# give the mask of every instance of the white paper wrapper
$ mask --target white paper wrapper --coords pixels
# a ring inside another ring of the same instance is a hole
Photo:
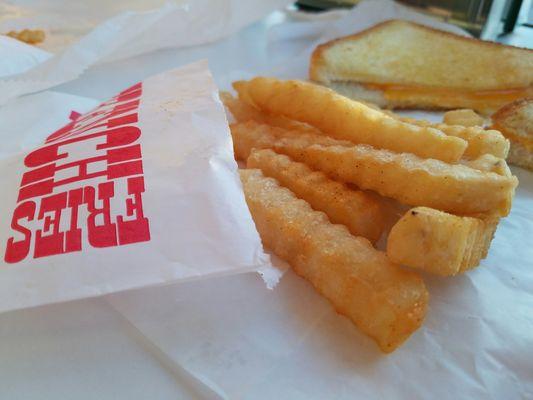
[[[31,151],[16,151],[3,155],[1,160],[0,235],[3,262],[0,271],[0,311],[104,294],[136,287],[257,269],[269,263],[245,204],[232,153],[231,141],[223,108],[205,62],[195,64],[152,77],[122,93],[54,133],[43,146]],[[3,124],[9,125],[10,109],[3,111]],[[12,109],[11,116],[15,119],[20,116]]]
[[[175,47],[188,47],[213,42],[235,32],[240,28],[285,4],[287,0],[242,2],[235,0],[210,1],[206,0],[193,1],[169,1],[160,7],[145,11],[126,11],[104,22],[71,46],[45,62],[23,73],[0,80],[0,105],[20,95],[46,89],[74,79],[95,64],[118,60],[161,49]],[[105,7],[97,2],[96,7]]]
[[[28,45],[22,42],[9,37],[0,35],[0,77],[8,76],[26,71],[45,61],[51,57],[49,53],[33,46]]]
[[[27,153],[43,144],[49,134],[64,126],[73,110],[82,114],[97,106],[99,101],[88,98],[49,91],[21,97],[0,108],[0,123],[3,128],[0,131],[0,137],[3,143],[0,149],[0,158],[4,159],[13,155]]]

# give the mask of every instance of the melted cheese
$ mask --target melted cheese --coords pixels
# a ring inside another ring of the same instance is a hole
[[[364,86],[369,89],[378,90],[382,91],[385,99],[392,102],[413,103],[420,101],[424,102],[424,99],[430,99],[435,106],[444,108],[465,107],[473,108],[479,110],[493,110],[498,108],[503,105],[521,98],[527,97],[533,95],[533,88],[531,87],[496,90],[472,91],[448,88],[440,88],[391,84],[365,84]]]

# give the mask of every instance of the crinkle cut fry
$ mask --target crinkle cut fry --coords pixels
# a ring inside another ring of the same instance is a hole
[[[437,160],[425,160],[411,154],[398,154],[385,150],[378,150],[366,145],[354,145],[347,141],[340,141],[319,135],[302,134],[251,122],[243,124],[233,124],[231,129],[236,151],[248,154],[254,148],[271,148],[278,153],[286,154],[294,160],[306,164],[313,169],[323,171],[335,180],[347,183],[352,183],[362,189],[375,191],[382,195],[413,206],[425,206],[457,214],[485,213],[505,216],[509,212],[517,181],[516,177],[481,171],[462,165],[450,165]]]
[[[496,157],[491,154],[485,154],[475,159],[469,160],[462,160],[461,163],[466,166],[480,171],[489,172],[493,172],[503,176],[511,177],[512,173],[509,167],[504,159]]]
[[[432,123],[427,121],[393,115],[397,118],[402,121],[423,127],[430,127],[441,130],[447,135],[461,138],[467,141],[468,145],[464,153],[465,158],[474,159],[486,154],[491,154],[496,157],[505,159],[509,153],[510,143],[499,131],[492,129],[486,130],[481,127],[465,127],[457,125],[450,125],[443,123]]]
[[[331,180],[322,172],[312,170],[304,164],[293,161],[287,156],[276,153],[268,149],[253,151],[247,161],[247,168],[259,168],[264,175],[275,179],[283,186],[288,188],[300,198],[306,201],[316,210],[324,212],[333,223],[345,225],[353,235],[365,237],[374,243],[379,239],[386,226],[384,205],[378,200],[378,196],[358,190],[352,190],[342,183]]]
[[[323,171],[338,181],[354,184],[363,190],[373,190],[386,197],[391,197],[405,204],[430,207],[457,214],[482,213],[497,213],[502,217],[509,213],[515,188],[518,182],[515,176],[508,177],[489,172],[480,171],[461,165],[450,165],[437,160],[424,160],[411,154],[398,154],[385,150],[377,150],[365,145],[345,146],[326,146],[314,144],[302,138],[285,138],[275,141],[273,149],[277,152],[285,154],[297,161],[302,162],[314,169]]]
[[[344,226],[331,224],[325,214],[312,210],[308,203],[298,199],[288,189],[280,187],[274,179],[264,177],[259,170],[241,170],[241,178],[248,205],[264,245],[281,258],[289,262],[297,274],[305,278],[332,303],[336,310],[350,319],[365,333],[374,339],[384,352],[391,352],[404,342],[421,324],[427,310],[428,294],[422,279],[413,272],[402,269],[388,260],[385,254],[374,249],[367,239],[352,236]]]
[[[459,216],[426,207],[416,207],[406,212],[393,227],[389,234],[387,244],[387,255],[393,262],[444,276],[452,276],[478,266],[481,260],[486,257],[498,220]]]
[[[230,111],[236,122],[241,122],[254,121],[258,123],[272,125],[270,126],[296,131],[303,133],[322,134],[319,130],[307,124],[289,119],[280,115],[266,113],[258,109],[252,105],[239,99],[234,97],[229,92],[221,92],[220,96],[226,108]]]
[[[458,162],[467,147],[467,142],[460,138],[446,135],[439,130],[431,127],[422,127],[401,121],[382,112],[347,98],[329,89],[310,83],[294,80],[284,81],[271,78],[259,78],[248,81],[240,81],[233,84],[240,98],[269,113],[282,115],[288,118],[304,122],[316,127],[325,134],[337,139],[346,140],[359,144],[368,144],[378,148],[388,149],[397,152],[405,152],[412,153],[424,158],[432,158],[452,163]]]
[[[505,159],[509,151],[510,145],[509,141],[497,130],[487,130],[477,126],[467,127],[442,123],[432,123],[428,121],[405,117],[386,111],[386,114],[404,122],[422,127],[431,127],[442,131],[447,135],[461,138],[468,142],[468,145],[463,156],[469,159],[474,159],[482,156],[486,154],[491,154],[496,157]],[[263,112],[252,105],[240,99],[234,97],[230,94],[223,91],[220,95],[224,103],[238,122],[245,122],[251,120],[290,130],[297,130],[305,133],[322,134],[319,130],[309,125],[295,121],[279,115],[270,114]]]
[[[220,98],[224,105],[231,113],[234,119],[238,122],[245,122],[251,120],[262,123],[267,123],[262,112],[252,105],[234,97],[231,93],[223,91],[219,92]]]
[[[464,215],[467,217],[478,219],[482,222],[482,227],[478,232],[476,240],[476,245],[472,254],[469,262],[464,261],[459,272],[464,272],[477,266],[482,259],[486,258],[500,220],[501,218],[495,214],[485,214],[481,213],[479,214],[474,214]],[[478,260],[476,265],[476,260]]]
[[[242,123],[235,123],[230,126],[233,140],[235,159],[242,160],[246,160],[253,149],[273,148],[276,141],[282,138],[297,138],[314,143],[326,145],[339,145],[352,146],[353,143],[346,141],[342,141],[331,138],[327,136],[304,133],[298,130],[288,130],[260,123],[252,120]]]

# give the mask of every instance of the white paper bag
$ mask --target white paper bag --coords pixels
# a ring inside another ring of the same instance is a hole
[[[28,45],[18,40],[6,36],[0,35],[0,78],[7,76],[24,72],[32,68],[50,58],[51,54],[34,46]]]
[[[122,0],[110,8],[117,10],[121,8],[128,10],[104,21],[84,36],[49,59],[21,73],[0,79],[0,105],[23,94],[31,93],[50,88],[77,78],[94,65],[115,61],[162,49],[175,48],[185,48],[214,42],[236,32],[241,28],[286,4],[288,0],[257,0],[244,2],[236,0],[222,0],[166,1],[163,5],[153,8],[159,2],[155,1],[133,7],[129,1]],[[37,10],[44,10],[54,23],[61,25],[70,20],[69,26],[83,24],[84,15],[88,14],[93,17],[88,19],[99,20],[102,15],[106,14],[110,6],[96,2],[73,7],[47,7],[43,4],[36,6]],[[19,25],[19,29],[25,26],[38,27],[32,21],[42,22],[38,11],[34,16],[23,19],[23,25]],[[16,27],[0,20],[0,31]],[[52,31],[46,41],[55,41],[57,33]],[[85,13],[80,16],[80,8]],[[104,6],[106,12],[101,11]]]
[[[71,122],[48,137],[45,144],[32,151],[13,152],[0,159],[1,176],[0,181],[0,248],[2,252],[2,266],[0,270],[0,311],[103,294],[136,287],[257,269],[269,263],[245,204],[233,157],[231,140],[224,112],[205,61],[152,77],[125,90],[84,115],[73,114]]]

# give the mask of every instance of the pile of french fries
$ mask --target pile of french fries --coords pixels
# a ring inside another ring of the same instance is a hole
[[[326,88],[302,81],[256,78],[233,83],[238,99],[227,93],[220,94],[234,121],[231,126],[236,159],[246,162],[247,169],[241,169],[241,178],[247,202],[264,245],[289,264],[331,302],[338,312],[346,316],[386,352],[394,351],[421,325],[427,310],[428,294],[422,278],[413,268],[444,276],[456,275],[477,266],[487,253],[499,220],[509,213],[517,182],[504,161],[510,144],[499,132],[471,124],[464,126],[407,119],[346,98]],[[377,242],[385,244],[382,252],[375,247]],[[473,119],[466,113],[453,116]]]

